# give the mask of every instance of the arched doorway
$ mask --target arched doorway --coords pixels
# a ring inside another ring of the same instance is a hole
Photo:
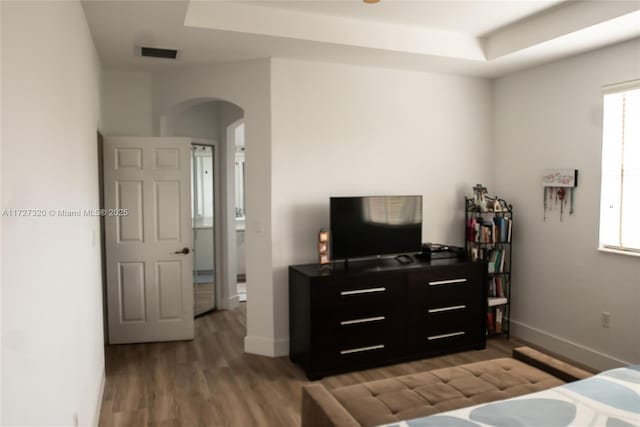
[[[154,75],[153,82],[152,118],[154,135],[159,136],[171,126],[170,116],[173,112],[207,101],[228,101],[244,112],[246,142],[246,188],[245,201],[247,209],[246,222],[246,272],[249,283],[246,317],[242,322],[246,330],[244,344],[245,352],[270,356],[286,355],[288,348],[286,321],[287,311],[276,307],[274,294],[284,292],[276,290],[274,284],[274,269],[272,253],[273,241],[272,234],[271,129],[270,60],[259,60],[238,63],[214,65],[202,68],[187,68]],[[276,319],[279,323],[276,332]],[[278,296],[279,303],[284,301]]]
[[[209,195],[214,201],[217,213],[214,218],[209,218],[198,204],[202,196],[202,187],[194,186],[199,192],[192,192],[194,203],[194,243],[195,249],[194,268],[194,300],[196,304],[195,313],[206,312],[211,301],[206,297],[210,291],[208,287],[210,278],[215,281],[215,308],[226,309],[234,308],[239,302],[237,279],[240,271],[245,278],[246,273],[238,262],[243,252],[238,244],[244,242],[244,204],[239,210],[238,201],[244,201],[244,191],[238,191],[236,166],[238,134],[242,130],[242,145],[244,150],[244,110],[234,103],[214,98],[196,98],[176,104],[165,114],[160,117],[160,136],[184,136],[192,138],[197,155],[194,164],[194,180],[203,179],[199,172],[208,170],[199,168],[209,147],[213,150],[212,173],[216,180],[214,195]],[[198,307],[198,302],[206,304]]]

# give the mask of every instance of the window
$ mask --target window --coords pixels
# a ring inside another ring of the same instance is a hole
[[[600,248],[612,249],[640,253],[640,80],[606,87],[603,99],[603,136],[602,159],[600,230]]]

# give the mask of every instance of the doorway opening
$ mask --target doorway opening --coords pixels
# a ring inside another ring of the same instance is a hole
[[[192,180],[191,185],[193,247],[194,254],[193,273],[194,317],[207,313],[216,309],[216,285],[217,281],[216,248],[216,220],[217,216],[216,201],[216,160],[215,146],[193,143],[191,147],[191,170]]]
[[[246,278],[244,255],[244,110],[237,105],[223,100],[210,98],[194,98],[172,106],[166,113],[160,116],[160,137],[189,137],[195,148],[199,147],[193,169],[195,183],[192,191],[194,267],[193,271],[195,316],[215,309],[221,310],[235,308],[242,297],[238,292],[238,275],[242,279]],[[236,142],[242,149],[242,192],[236,192]],[[202,202],[209,206],[213,200],[212,219],[203,209]],[[200,147],[212,146],[211,156]],[[213,188],[213,195],[207,191],[203,193],[206,184]],[[211,165],[212,171],[211,175],[205,173],[206,165]],[[236,197],[241,197],[242,204],[236,204]],[[246,294],[246,286],[240,285],[241,291]],[[194,193],[196,187],[200,193]]]

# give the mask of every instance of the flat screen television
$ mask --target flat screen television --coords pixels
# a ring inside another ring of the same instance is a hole
[[[365,197],[330,197],[330,221],[332,258],[337,260],[387,255],[416,253],[421,251],[422,229],[422,196],[369,196]]]

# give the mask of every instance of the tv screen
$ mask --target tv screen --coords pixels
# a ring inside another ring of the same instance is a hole
[[[345,259],[383,255],[415,253],[421,251],[422,227],[422,196],[371,196],[367,197],[331,197],[330,202],[330,218],[332,255],[332,259]]]

